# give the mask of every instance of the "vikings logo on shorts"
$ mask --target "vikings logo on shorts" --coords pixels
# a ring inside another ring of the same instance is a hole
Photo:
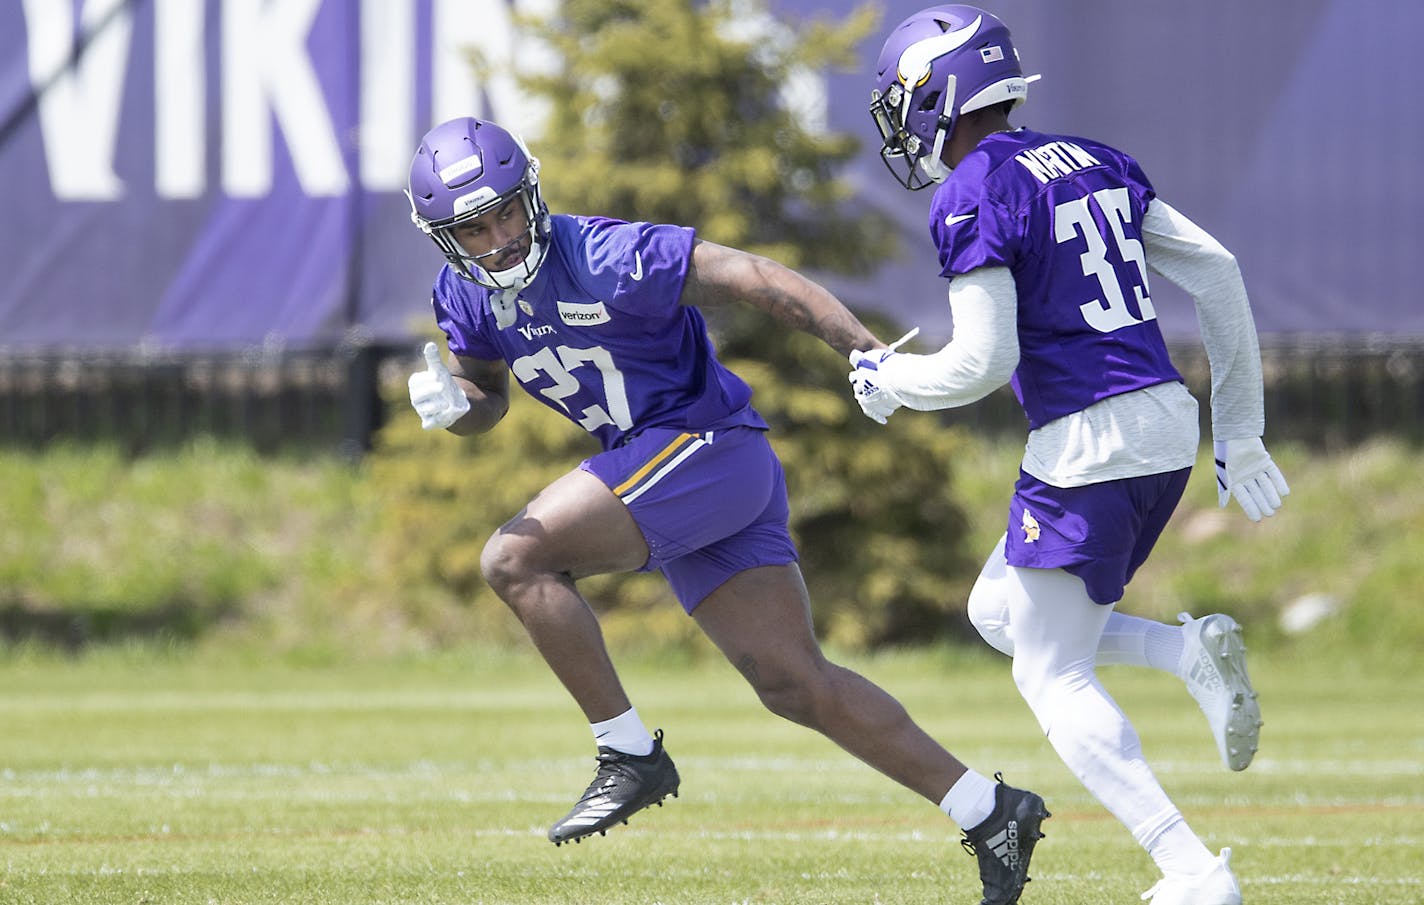
[[[1021,527],[1025,535],[1025,543],[1033,543],[1039,539],[1041,531],[1039,524],[1026,508],[1022,514]]]

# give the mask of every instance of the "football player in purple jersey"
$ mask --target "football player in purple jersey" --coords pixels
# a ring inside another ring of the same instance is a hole
[[[1133,157],[1097,141],[1015,128],[1008,117],[1029,87],[1007,27],[991,14],[971,6],[944,4],[913,14],[893,30],[879,56],[871,112],[883,140],[882,159],[908,190],[936,185],[929,224],[947,285],[954,335],[940,351],[922,356],[878,349],[852,353],[854,392],[867,415],[882,422],[900,406],[930,411],[972,403],[1009,383],[1028,418],[1029,435],[1003,538],[990,555],[968,601],[971,618],[988,643],[1012,657],[1014,681],[1064,763],[1151,855],[1164,877],[1146,896],[1156,905],[1235,905],[1241,898],[1226,849],[1214,857],[1168,798],[1143,758],[1138,735],[1094,673],[1098,663],[1124,663],[1165,669],[1183,679],[1205,713],[1226,767],[1242,771],[1256,752],[1260,716],[1236,622],[1221,613],[1170,626],[1116,612],[1124,587],[1151,550],[1184,491],[1199,445],[1198,408],[1168,356],[1148,288],[1149,267],[1193,295],[1212,374],[1211,414],[1221,506],[1234,496],[1252,521],[1274,514],[1289,488],[1262,444],[1264,409],[1259,349],[1246,292],[1235,260],[1216,240],[1160,198]]]
[[[992,838],[1006,863],[993,877],[986,901],[1016,901],[1044,809],[1042,799],[969,770],[916,725],[896,700],[860,675],[826,661],[813,635],[808,598],[788,529],[788,503],[782,468],[766,437],[767,425],[751,404],[752,390],[718,361],[699,308],[741,301],[824,341],[842,354],[880,343],[823,287],[767,259],[702,240],[688,227],[549,213],[541,198],[539,164],[517,137],[493,122],[459,117],[426,134],[410,169],[412,219],[439,247],[447,261],[434,282],[433,308],[451,353],[448,366],[433,342],[426,347],[427,367],[409,378],[410,398],[425,427],[469,436],[493,428],[507,412],[510,373],[530,395],[592,433],[604,450],[549,485],[489,539],[480,560],[485,579],[520,619],[537,648],[588,718],[598,748],[596,777],[583,796],[548,833],[556,844],[601,832],[678,790],[679,776],[658,734],[650,734],[621,686],[594,615],[578,591],[577,580],[597,573],[661,570],[682,606],[748,680],[771,712],[820,731],[866,763],[933,802],[978,838]]]

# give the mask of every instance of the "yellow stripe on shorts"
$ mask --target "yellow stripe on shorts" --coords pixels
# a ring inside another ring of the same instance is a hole
[[[700,441],[700,436],[685,432],[680,434],[671,442],[640,467],[624,481],[612,489],[616,496],[622,496],[634,488],[650,474],[659,465],[692,443]]]

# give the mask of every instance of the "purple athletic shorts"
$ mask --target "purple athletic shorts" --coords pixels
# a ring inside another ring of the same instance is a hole
[[[1190,474],[1190,467],[1177,471],[1068,488],[1050,486],[1021,471],[1010,506],[1005,559],[1011,566],[1043,569],[1060,568],[1080,578],[1085,584],[1089,597],[1098,604],[1110,604],[1120,600],[1127,582],[1147,558],[1181,498]]]
[[[688,614],[708,595],[735,574],[756,567],[796,562],[797,552],[788,531],[789,506],[782,467],[762,430],[738,427],[697,434],[671,429],[648,429],[620,447],[586,459],[579,467],[602,480],[627,506],[648,544],[650,555],[642,570],[660,569]]]

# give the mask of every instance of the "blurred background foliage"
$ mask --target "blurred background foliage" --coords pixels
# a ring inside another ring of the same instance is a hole
[[[813,89],[807,74],[855,66],[855,45],[880,27],[875,4],[861,4],[841,20],[814,20],[794,26],[765,13],[764,4],[747,0],[566,0],[547,18],[525,15],[518,18],[530,41],[551,44],[560,63],[551,73],[509,72],[534,102],[548,104],[550,125],[532,149],[541,162],[544,194],[552,210],[694,226],[704,238],[771,257],[791,267],[861,272],[886,253],[892,232],[874,211],[843,209],[852,192],[838,173],[860,148],[855,137],[820,127],[806,116],[820,105],[797,94]],[[490,64],[472,52],[476,71],[490,72]]]
[[[420,366],[415,355],[382,380],[384,423],[368,456],[353,465],[334,455],[257,454],[238,437],[202,439],[137,457],[106,441],[0,454],[0,640],[71,648],[134,639],[184,645],[245,640],[263,650],[313,658],[397,654],[477,643],[524,645],[522,629],[481,580],[477,563],[485,539],[542,487],[595,450],[588,435],[520,393],[497,431],[470,439],[422,432],[406,401],[405,369]],[[793,266],[853,271],[884,252],[889,234],[871,212],[839,208],[848,193],[835,174],[854,152],[851,138],[810,128],[795,115],[796,72],[845,64],[854,41],[878,25],[872,4],[838,21],[791,26],[750,17],[742,2],[565,0],[559,18],[525,24],[560,48],[564,68],[525,79],[526,88],[551,102],[556,127],[533,149],[543,163],[546,196],[555,210],[686,224],[710,240],[764,254]],[[749,310],[709,313],[723,359],[751,383],[787,469],[793,521],[820,633],[835,646],[853,649],[973,638],[962,609],[980,560],[1000,533],[1022,442],[1022,424],[996,436],[975,429],[976,410],[937,416],[901,413],[883,428],[863,418],[848,395],[843,359],[821,344]],[[1123,609],[1169,620],[1179,611],[1229,611],[1249,624],[1252,642],[1328,651],[1341,643],[1379,658],[1416,656],[1424,641],[1424,615],[1414,603],[1424,570],[1417,548],[1424,527],[1418,450],[1385,441],[1329,451],[1272,447],[1296,490],[1281,517],[1259,526],[1216,508],[1205,458],[1171,530],[1131,587]],[[583,583],[615,649],[712,653],[658,577],[621,574]],[[1316,621],[1306,630],[1282,628],[1302,600],[1313,600]],[[896,335],[901,325],[872,321],[880,336]]]
[[[55,446],[43,453],[0,450],[0,652],[37,647],[81,651],[96,644],[239,649],[300,662],[410,655],[432,650],[486,646],[527,647],[516,619],[486,591],[473,563],[486,535],[540,487],[589,451],[581,433],[530,399],[518,398],[505,425],[483,438],[425,434],[394,383],[388,396],[401,410],[381,437],[382,450],[355,467],[336,457],[260,455],[239,444],[201,439],[165,453],[133,457],[109,445]],[[1209,447],[1203,450],[1182,505],[1119,607],[1132,613],[1172,622],[1179,611],[1232,613],[1246,626],[1249,645],[1302,657],[1357,658],[1416,672],[1424,645],[1424,611],[1416,605],[1424,574],[1424,472],[1417,446],[1379,439],[1348,450],[1322,451],[1292,443],[1272,448],[1293,488],[1282,514],[1257,525],[1216,503]],[[963,639],[963,604],[978,563],[1004,528],[1006,502],[1022,451],[1022,440],[945,427],[935,416],[897,414],[884,429],[859,416],[840,422],[829,405],[793,431],[779,423],[774,438],[786,460],[793,493],[793,527],[802,546],[820,628],[838,648]],[[700,657],[721,656],[699,637],[657,576],[637,575],[587,583],[617,651]],[[763,408],[778,422],[785,407],[817,409],[822,387],[809,378],[805,386],[761,392]],[[952,488],[935,487],[927,476],[948,460],[954,467]]]

